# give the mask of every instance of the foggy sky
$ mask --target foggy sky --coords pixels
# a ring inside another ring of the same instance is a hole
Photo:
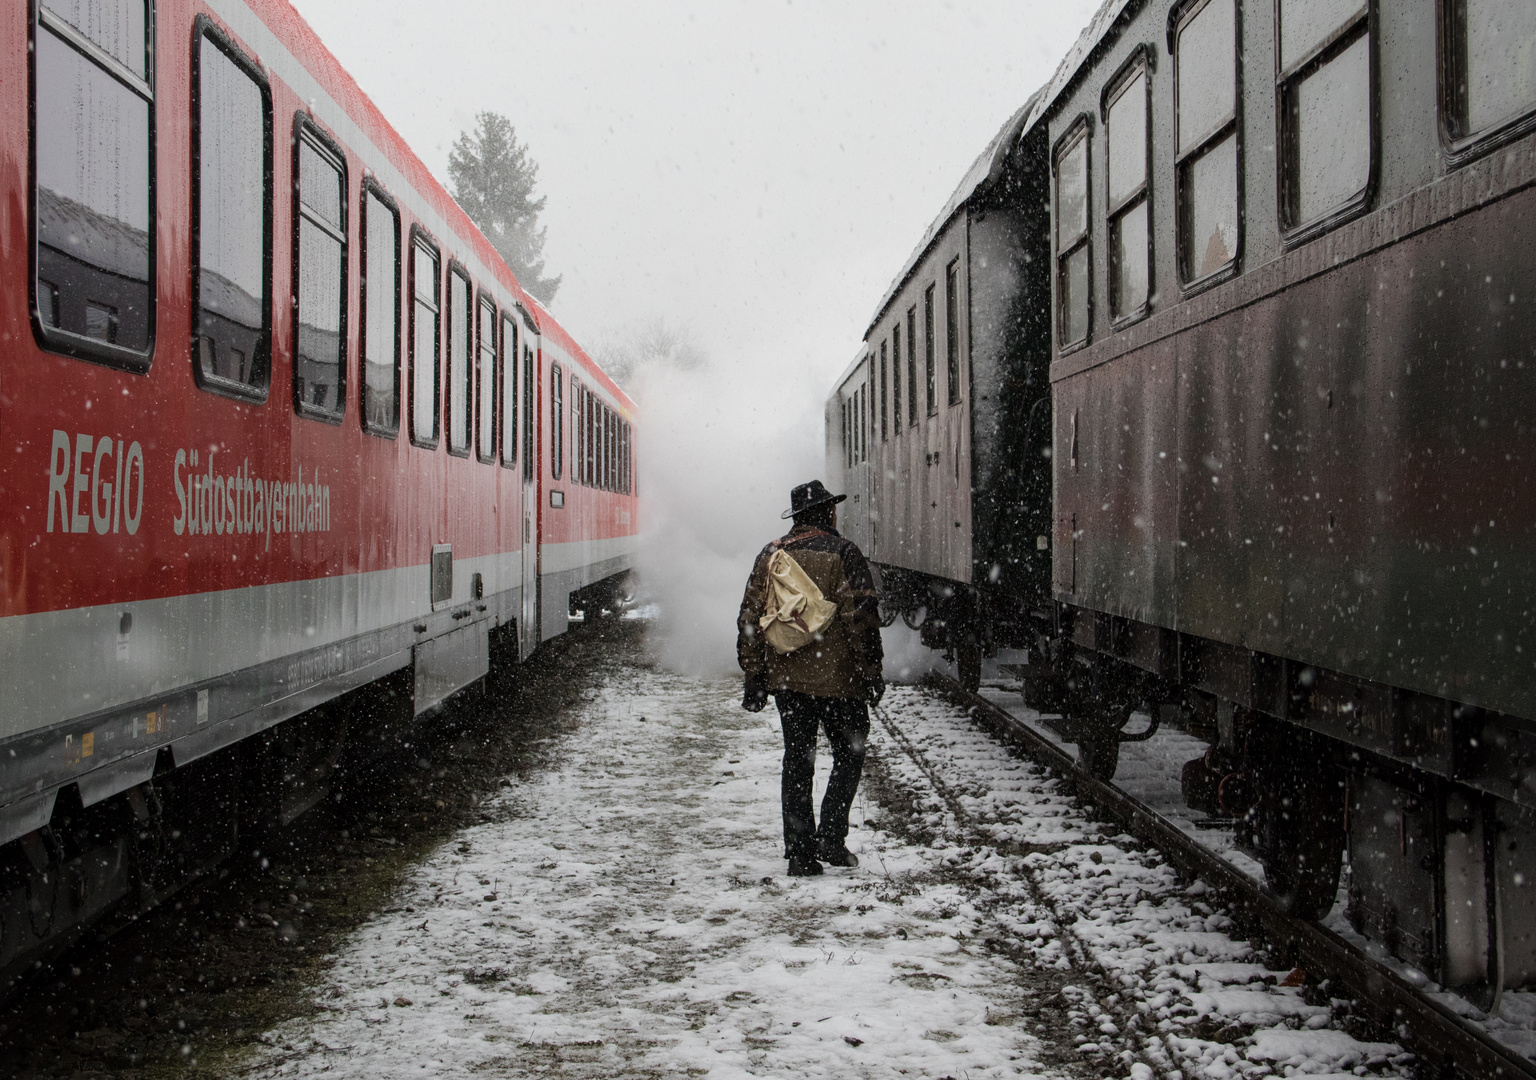
[[[716,360],[810,368],[827,386],[851,356],[885,286],[975,156],[1005,120],[1048,76],[1097,6],[1097,0],[970,2],[964,4],[543,2],[298,0],[296,7],[445,185],[448,148],[481,108],[506,113],[540,165],[540,190],[547,195],[548,271],[566,275],[554,312],[589,347],[656,313],[690,326],[699,344]]]
[[[707,4],[610,2],[542,3],[297,0],[299,11],[444,185],[449,147],[482,108],[506,114],[538,163],[548,231],[546,273],[565,276],[551,309],[578,341],[595,354],[655,317],[686,329],[709,363],[700,371],[654,371],[630,389],[641,407],[637,451],[643,512],[642,575],[667,612],[650,635],[665,660],[695,673],[733,669],[734,613],[755,551],[785,528],[779,517],[792,485],[822,473],[822,404],[835,378],[852,359],[879,298],[973,160],[1014,110],[1047,79],[1096,8],[1098,0],[995,0],[950,4],[716,2]]]

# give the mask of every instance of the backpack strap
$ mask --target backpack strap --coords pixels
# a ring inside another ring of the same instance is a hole
[[[830,536],[831,534],[814,527],[809,527],[806,532],[800,534],[794,537],[795,540],[809,538],[815,536]],[[771,542],[769,546],[775,550],[780,550],[787,546],[788,538],[782,537]]]

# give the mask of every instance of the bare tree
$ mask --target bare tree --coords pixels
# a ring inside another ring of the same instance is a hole
[[[544,277],[545,260],[541,257],[547,231],[537,223],[547,198],[534,195],[539,166],[529,157],[527,146],[518,142],[512,123],[501,114],[485,111],[478,114],[474,132],[463,132],[451,149],[448,166],[456,200],[510,266],[523,288],[547,306],[552,302],[564,276]]]
[[[681,370],[692,370],[703,366],[707,359],[686,326],[670,324],[663,317],[657,316],[629,329],[616,340],[606,342],[595,348],[595,358],[607,373],[620,385],[629,388],[645,370],[658,367],[670,367]]]

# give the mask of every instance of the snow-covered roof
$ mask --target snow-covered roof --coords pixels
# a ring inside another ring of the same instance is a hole
[[[260,299],[218,272],[204,268],[199,275],[200,294],[199,302],[203,310],[222,315],[236,323],[251,329],[260,329],[263,321]]]
[[[149,274],[149,237],[146,231],[40,184],[37,189],[37,209],[39,242],[87,265],[134,281],[147,282]]]
[[[843,370],[834,384],[835,388],[840,389],[867,357],[868,351],[862,344],[857,351],[855,356]]]
[[[1124,11],[1143,0],[1105,0],[1061,62],[1050,80],[1015,111],[972,164],[937,216],[933,220],[882,297],[866,330],[866,336],[871,332],[945,226],[982,186],[996,179],[1014,145],[1044,117]]]

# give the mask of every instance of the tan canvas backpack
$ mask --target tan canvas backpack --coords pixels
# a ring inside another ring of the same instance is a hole
[[[766,613],[760,620],[760,625],[770,645],[781,655],[791,653],[817,638],[836,613],[838,605],[825,599],[819,588],[794,558],[783,549],[773,551],[768,564],[769,584]]]

